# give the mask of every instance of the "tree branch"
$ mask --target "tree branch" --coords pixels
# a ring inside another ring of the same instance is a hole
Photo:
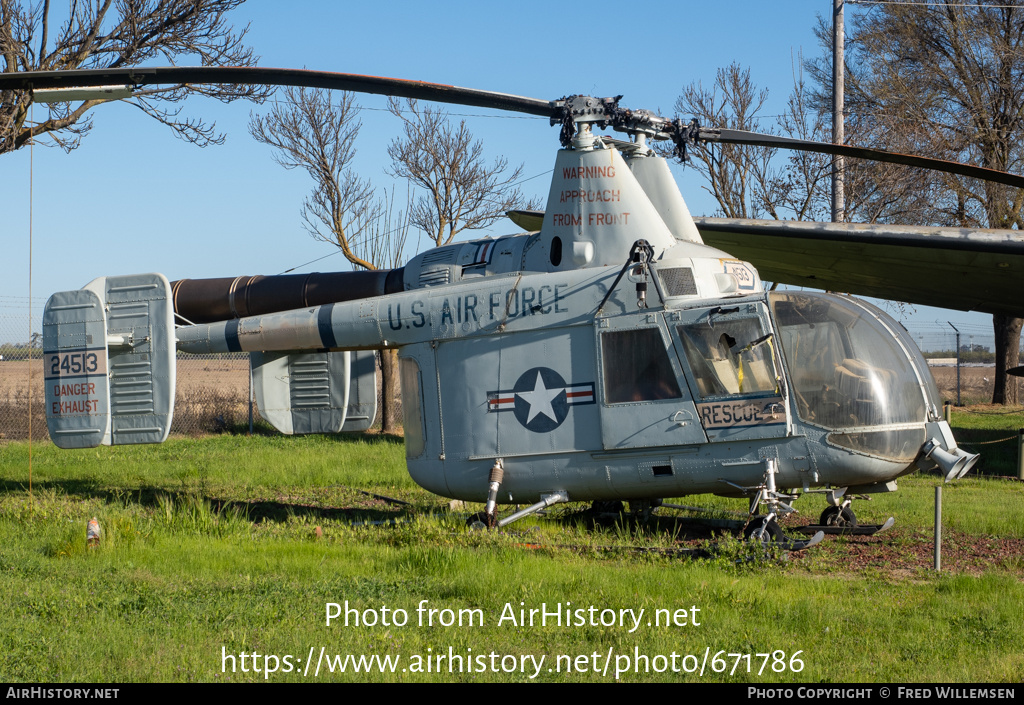
[[[252,66],[258,58],[243,42],[248,26],[236,32],[227,22],[227,15],[244,0],[129,0],[71,3],[68,20],[57,32],[52,32],[49,0],[41,6],[31,4],[33,0],[0,0],[0,53],[4,58],[4,71],[17,71],[131,66],[160,55],[173,65],[179,57],[198,55],[204,65]],[[261,102],[271,93],[267,87],[190,85],[155,88],[139,93],[134,103],[145,113],[169,126],[178,136],[200,146],[223,143],[224,137],[200,119],[178,117],[179,110],[163,106],[179,103],[190,94],[206,95],[228,103],[239,98]],[[0,97],[0,154],[22,147],[35,136],[49,135],[63,149],[74,149],[89,126],[75,127],[98,102],[84,103],[74,107],[50,105],[48,118],[30,128],[24,126],[29,98],[24,92],[5,91]],[[40,27],[41,37],[34,39],[36,27]],[[52,37],[52,51],[46,53]],[[103,28],[112,23],[110,32]]]

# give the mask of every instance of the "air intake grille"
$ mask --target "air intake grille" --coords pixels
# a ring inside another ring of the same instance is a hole
[[[450,283],[452,267],[449,265],[441,265],[443,266],[424,267],[421,271],[419,279],[419,283],[421,287],[433,286]]]
[[[665,289],[666,296],[672,297],[677,296],[697,295],[697,290],[692,269],[687,267],[676,267],[678,268],[659,269],[658,272]]]

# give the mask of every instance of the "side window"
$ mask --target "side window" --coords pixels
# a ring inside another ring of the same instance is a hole
[[[712,326],[705,324],[678,327],[678,332],[701,397],[767,393],[776,393],[778,384],[772,351],[772,337],[765,334],[758,318],[745,318],[719,322]]]
[[[421,392],[420,385],[420,371],[417,362],[410,358],[400,358],[400,382],[401,386],[406,454],[408,458],[415,458],[422,454],[424,449],[424,435]]]
[[[609,404],[680,398],[681,392],[670,362],[660,331],[656,328],[608,332],[601,334],[605,402]]]

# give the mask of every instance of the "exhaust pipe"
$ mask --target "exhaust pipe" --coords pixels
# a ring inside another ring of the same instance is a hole
[[[260,275],[205,279],[182,279],[171,283],[174,311],[180,322],[208,323],[378,296],[404,291],[404,268],[381,270],[266,276]]]

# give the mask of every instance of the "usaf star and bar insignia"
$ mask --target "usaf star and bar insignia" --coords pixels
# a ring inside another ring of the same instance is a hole
[[[519,377],[513,389],[488,392],[487,397],[488,412],[512,411],[519,423],[532,432],[545,433],[558,428],[568,416],[569,406],[595,403],[594,383],[569,384],[554,370],[544,367],[536,367],[528,370]]]

